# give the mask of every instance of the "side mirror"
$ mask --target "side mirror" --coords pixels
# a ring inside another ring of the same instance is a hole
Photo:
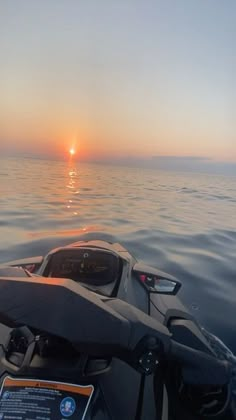
[[[138,263],[133,266],[133,272],[135,276],[146,290],[150,293],[166,294],[171,295],[176,295],[181,287],[181,283],[171,276],[154,268]]]
[[[31,273],[35,273],[41,265],[44,259],[42,256],[37,256],[35,257],[27,258],[11,261],[7,262],[8,267],[9,266],[16,267],[20,267],[27,270],[27,271]]]
[[[0,277],[4,278],[13,277],[30,277],[30,275],[21,267],[13,267],[5,265],[0,265]]]

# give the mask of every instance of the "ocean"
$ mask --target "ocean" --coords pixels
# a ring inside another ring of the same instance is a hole
[[[76,163],[72,161],[64,162],[24,158],[0,158],[0,262],[28,256],[43,255],[54,247],[65,245],[77,240],[97,238],[120,242],[138,258],[177,277],[183,285],[179,295],[183,302],[203,326],[216,335],[236,354],[236,177],[211,175],[186,172],[175,172],[94,164]]]

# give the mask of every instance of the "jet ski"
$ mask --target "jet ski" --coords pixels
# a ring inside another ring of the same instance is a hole
[[[235,409],[232,398],[232,364],[218,356],[216,349],[212,344],[212,336],[201,327],[177,297],[181,284],[175,277],[140,262],[120,244],[98,241],[81,241],[52,250],[44,257],[36,257],[12,261],[0,266],[0,419],[95,420],[163,420],[236,419]]]

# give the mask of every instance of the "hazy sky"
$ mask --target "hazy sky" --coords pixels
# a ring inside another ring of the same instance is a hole
[[[66,152],[73,145],[81,157],[131,156],[142,157],[166,155],[171,156],[196,156],[236,162],[236,24],[236,0],[230,0],[118,0],[0,0],[0,151],[17,151],[56,154]]]

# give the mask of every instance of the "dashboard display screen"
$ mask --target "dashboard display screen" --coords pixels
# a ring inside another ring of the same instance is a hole
[[[104,285],[113,282],[118,278],[119,272],[119,257],[116,256],[108,252],[98,250],[84,249],[78,248],[80,249],[64,249],[59,251],[50,258],[48,272],[48,277],[54,277],[69,278],[73,280],[93,285]]]

